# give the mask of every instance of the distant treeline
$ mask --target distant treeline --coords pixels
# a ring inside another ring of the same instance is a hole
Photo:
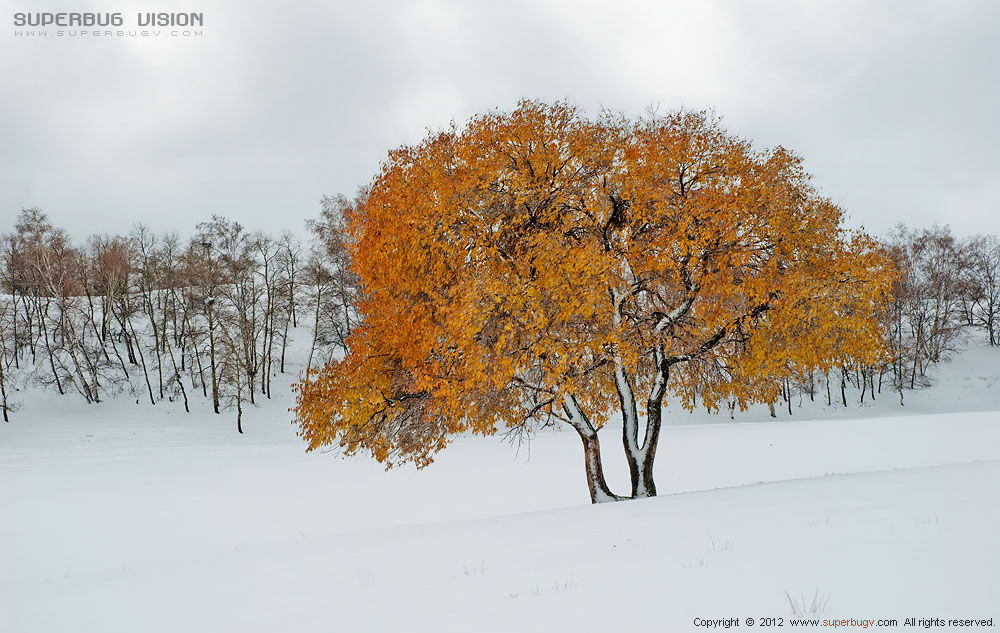
[[[294,328],[304,321],[312,338],[306,368],[328,361],[343,345],[353,322],[354,277],[346,270],[347,255],[341,227],[349,201],[342,197],[325,197],[319,219],[307,223],[313,238],[305,245],[288,232],[278,236],[249,231],[236,222],[217,216],[197,225],[189,238],[177,234],[155,235],[139,224],[126,236],[96,235],[77,245],[38,208],[22,211],[12,232],[3,236],[2,281],[4,296],[0,302],[0,400],[5,420],[13,404],[8,402],[12,379],[31,380],[59,394],[74,394],[91,404],[123,392],[152,403],[180,401],[189,412],[192,392],[200,392],[216,413],[234,408],[241,433],[244,404],[271,397],[271,377],[286,370],[286,355]]]
[[[307,223],[312,237],[305,245],[287,231],[279,236],[249,231],[232,220],[217,216],[197,225],[191,236],[155,235],[139,224],[126,236],[96,235],[77,245],[39,209],[22,210],[13,231],[3,236],[0,314],[0,404],[6,421],[13,406],[8,400],[12,387],[27,380],[95,404],[112,395],[127,393],[139,400],[181,402],[189,412],[195,392],[216,411],[235,409],[239,431],[245,406],[271,396],[271,377],[286,371],[286,357],[293,330],[301,323],[310,331],[307,372],[346,350],[348,332],[355,324],[354,304],[359,289],[349,266],[348,238],[342,228],[353,201],[338,195],[322,199],[319,219]],[[884,241],[894,254],[899,273],[889,304],[878,307],[890,356],[881,366],[860,366],[845,358],[838,371],[786,378],[778,403],[791,413],[793,393],[848,405],[848,392],[861,402],[889,389],[903,401],[903,390],[921,386],[929,366],[953,354],[962,328],[979,328],[990,345],[1000,345],[1000,241],[993,234],[960,241],[945,227],[915,230],[899,225]]]
[[[839,372],[826,372],[821,376],[811,373],[784,380],[779,398],[792,414],[792,394],[807,395],[812,400],[824,397],[828,406],[838,401],[847,407],[851,391],[861,404],[868,398],[875,399],[888,387],[898,396],[900,404],[904,404],[904,390],[925,386],[928,368],[933,364],[948,359],[959,350],[960,335],[964,329],[980,330],[973,336],[988,341],[990,346],[1000,346],[1000,240],[994,235],[978,236],[963,240],[956,238],[947,226],[915,229],[899,224],[882,241],[896,262],[897,276],[887,305],[876,306],[888,354],[880,365],[870,366],[843,359]],[[771,403],[771,415],[775,417],[775,405]]]

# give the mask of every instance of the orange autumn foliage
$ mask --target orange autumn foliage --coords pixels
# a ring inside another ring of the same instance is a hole
[[[349,453],[365,450],[387,465],[410,460],[423,467],[456,434],[527,430],[554,420],[569,420],[587,444],[588,424],[596,432],[617,411],[626,418],[625,451],[638,455],[643,446],[628,436],[627,402],[639,390],[659,423],[662,385],[690,405],[694,395],[711,408],[730,398],[744,405],[773,399],[779,379],[791,372],[832,367],[846,358],[873,363],[883,351],[875,314],[890,289],[892,264],[873,239],[841,229],[842,210],[812,189],[799,157],[781,147],[762,151],[727,132],[710,113],[685,111],[634,121],[611,115],[589,120],[568,104],[525,101],[510,113],[489,113],[391,152],[368,190],[348,216],[351,265],[364,290],[357,306],[361,325],[351,332],[347,357],[312,373],[299,384],[295,414],[310,449],[336,444]]]

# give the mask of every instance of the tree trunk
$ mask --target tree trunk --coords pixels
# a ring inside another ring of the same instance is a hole
[[[631,383],[618,358],[616,364],[615,380],[621,408],[623,421],[623,448],[626,455],[630,473],[632,498],[637,495],[642,478],[640,472],[640,463],[642,462],[641,449],[638,444],[638,423],[637,408]]]
[[[787,377],[783,382],[784,391],[785,395],[787,409],[790,416],[792,415],[792,409],[790,388]]]
[[[216,414],[220,414],[220,409],[215,349],[214,328],[212,316],[212,307],[209,303],[207,307],[209,336],[210,366],[213,409]]]
[[[2,410],[4,422],[9,422],[9,419],[7,403],[7,396],[4,371],[3,367],[4,361],[3,355],[0,355],[0,407]],[[15,316],[16,318],[16,311]]]
[[[313,337],[307,362],[306,375],[308,377],[310,371],[318,337],[320,310],[320,305],[322,292],[320,287],[317,287],[315,319]]]
[[[285,373],[285,363],[286,353],[288,338],[288,333],[290,317],[286,318],[283,332],[281,349],[280,370],[281,374]]]
[[[662,418],[662,397],[656,400],[650,399],[647,403],[647,424],[645,438],[642,450],[642,459],[639,463],[639,485],[633,496],[634,498],[655,497],[657,493],[653,475],[654,462]]]
[[[184,404],[185,412],[190,413],[189,403],[185,388],[183,384],[183,378],[178,368],[172,348],[172,346],[167,341],[166,346],[174,371],[174,376],[181,391]]]
[[[44,341],[46,352],[48,356],[50,368],[52,372],[59,394],[64,396],[64,391],[57,371],[55,366],[54,353],[49,339],[48,330],[45,320],[45,315],[41,308],[41,302],[38,300],[37,307],[38,305],[39,326],[44,336]]]
[[[841,387],[842,400],[844,407],[847,407],[846,390],[846,376],[847,378],[846,370],[842,366],[842,371],[840,387]]]
[[[621,498],[611,492],[606,482],[603,471],[598,434],[581,409],[573,396],[564,396],[564,408],[570,423],[578,433],[583,444],[584,452],[586,477],[592,503],[600,503],[620,500]]]
[[[132,331],[132,338],[136,341],[136,346],[141,364],[149,396],[152,404],[155,405],[155,401],[152,388],[149,377],[147,368],[141,348],[138,336],[130,318],[126,316],[126,320]]]
[[[237,429],[239,434],[243,434],[242,423],[242,415],[243,411],[242,404],[242,390],[238,383],[237,385]],[[253,388],[251,382],[251,390]]]

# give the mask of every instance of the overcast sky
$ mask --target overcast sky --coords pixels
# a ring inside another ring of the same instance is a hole
[[[0,49],[0,232],[9,231],[20,208],[38,206],[79,239],[96,232],[121,233],[138,220],[158,231],[190,232],[196,223],[217,212],[255,229],[300,231],[324,193],[352,193],[371,179],[389,148],[418,141],[427,130],[490,108],[510,108],[519,98],[566,99],[592,113],[608,106],[635,117],[653,103],[664,109],[714,107],[731,130],[763,146],[784,145],[802,154],[819,187],[848,211],[851,223],[879,233],[901,220],[912,225],[949,224],[961,235],[1000,230],[1000,2],[747,1],[625,2],[339,2],[218,0],[92,1],[4,0]],[[15,11],[121,11],[128,29],[139,11],[196,11],[204,14],[202,37],[51,37],[15,37]]]

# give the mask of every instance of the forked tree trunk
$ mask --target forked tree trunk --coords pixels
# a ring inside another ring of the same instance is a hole
[[[615,381],[623,416],[623,447],[629,467],[631,484],[631,498],[641,498],[657,496],[653,473],[653,469],[659,434],[662,422],[662,400],[667,382],[668,370],[662,362],[658,362],[659,367],[647,404],[647,422],[642,444],[639,443],[637,409],[631,382],[627,373],[616,358]],[[662,361],[662,354],[657,351],[657,361]]]
[[[642,444],[639,443],[639,423],[633,385],[620,355],[615,354],[615,382],[623,418],[623,447],[629,467],[631,484],[631,498],[656,497],[656,490],[653,475],[653,467],[661,424],[662,404],[669,374],[669,368],[662,345],[658,345],[653,349],[656,372],[647,403],[647,422]],[[616,326],[621,324],[621,306],[625,296],[611,289],[610,294],[614,310],[613,319]]]

